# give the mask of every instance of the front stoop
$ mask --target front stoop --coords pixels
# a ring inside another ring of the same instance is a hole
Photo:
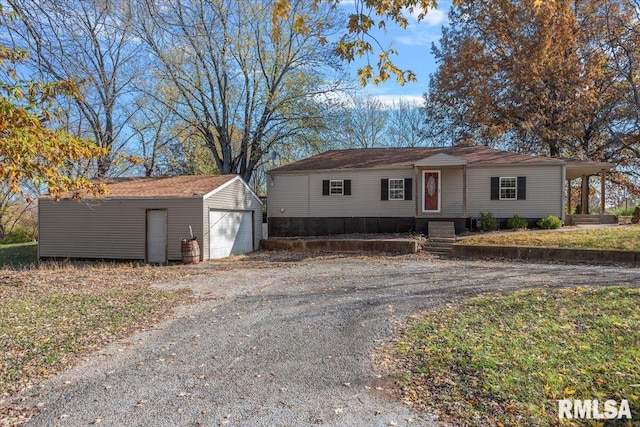
[[[618,217],[614,215],[606,214],[567,214],[566,217],[566,225],[574,226],[585,225],[613,224],[618,224]]]
[[[453,246],[456,241],[454,222],[438,221],[430,221],[428,224],[428,229],[429,239],[426,246],[426,250],[435,254],[451,256],[453,250]]]

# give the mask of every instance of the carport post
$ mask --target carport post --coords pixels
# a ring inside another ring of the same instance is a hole
[[[567,178],[567,214],[570,215],[572,214],[572,205],[571,207],[572,199],[572,193],[571,180]]]
[[[601,192],[600,196],[601,200],[601,214],[605,214],[606,199],[605,194],[605,185],[606,169],[601,169],[601,174],[600,172],[601,178]]]

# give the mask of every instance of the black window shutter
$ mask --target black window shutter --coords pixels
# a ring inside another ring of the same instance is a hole
[[[329,185],[330,181],[328,180],[323,180],[323,187],[322,194],[325,195],[329,195]]]
[[[491,200],[499,200],[500,198],[500,187],[499,189],[500,182],[500,178],[498,177],[491,177]]]
[[[351,180],[344,180],[343,195],[351,195]]]
[[[404,181],[404,200],[412,200],[412,178],[405,178]]]
[[[526,177],[517,177],[517,200],[526,200]]]
[[[387,179],[381,179],[381,200],[388,200],[388,192],[389,180]]]

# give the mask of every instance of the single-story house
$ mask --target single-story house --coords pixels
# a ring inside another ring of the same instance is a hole
[[[467,147],[427,148],[378,148],[333,150],[271,170],[267,176],[269,237],[339,234],[418,231],[427,234],[429,221],[453,221],[457,234],[469,228],[473,219],[478,217],[480,212],[490,212],[502,222],[516,214],[526,218],[532,223],[543,217],[554,215],[564,220],[566,203],[565,182],[585,175],[603,173],[614,166],[608,163],[569,160],[534,156],[498,150],[482,146]]]
[[[80,200],[73,200],[70,196],[55,202],[49,195],[39,198],[39,240],[38,245],[39,257],[98,259],[143,260],[156,263],[182,259],[181,240],[191,238],[189,226],[199,244],[202,260],[225,257],[231,254],[246,253],[258,249],[262,231],[262,203],[241,177],[234,175],[214,176],[185,176],[109,179],[104,181],[110,194],[99,198],[84,197]]]

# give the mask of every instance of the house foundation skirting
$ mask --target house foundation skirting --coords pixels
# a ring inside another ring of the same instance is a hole
[[[456,233],[462,233],[467,227],[468,218],[424,218],[402,217],[313,217],[309,218],[303,217],[270,217],[268,221],[268,237],[292,237],[317,236],[360,233],[393,233],[418,232],[428,235],[428,222],[433,221],[445,221],[454,222]]]

